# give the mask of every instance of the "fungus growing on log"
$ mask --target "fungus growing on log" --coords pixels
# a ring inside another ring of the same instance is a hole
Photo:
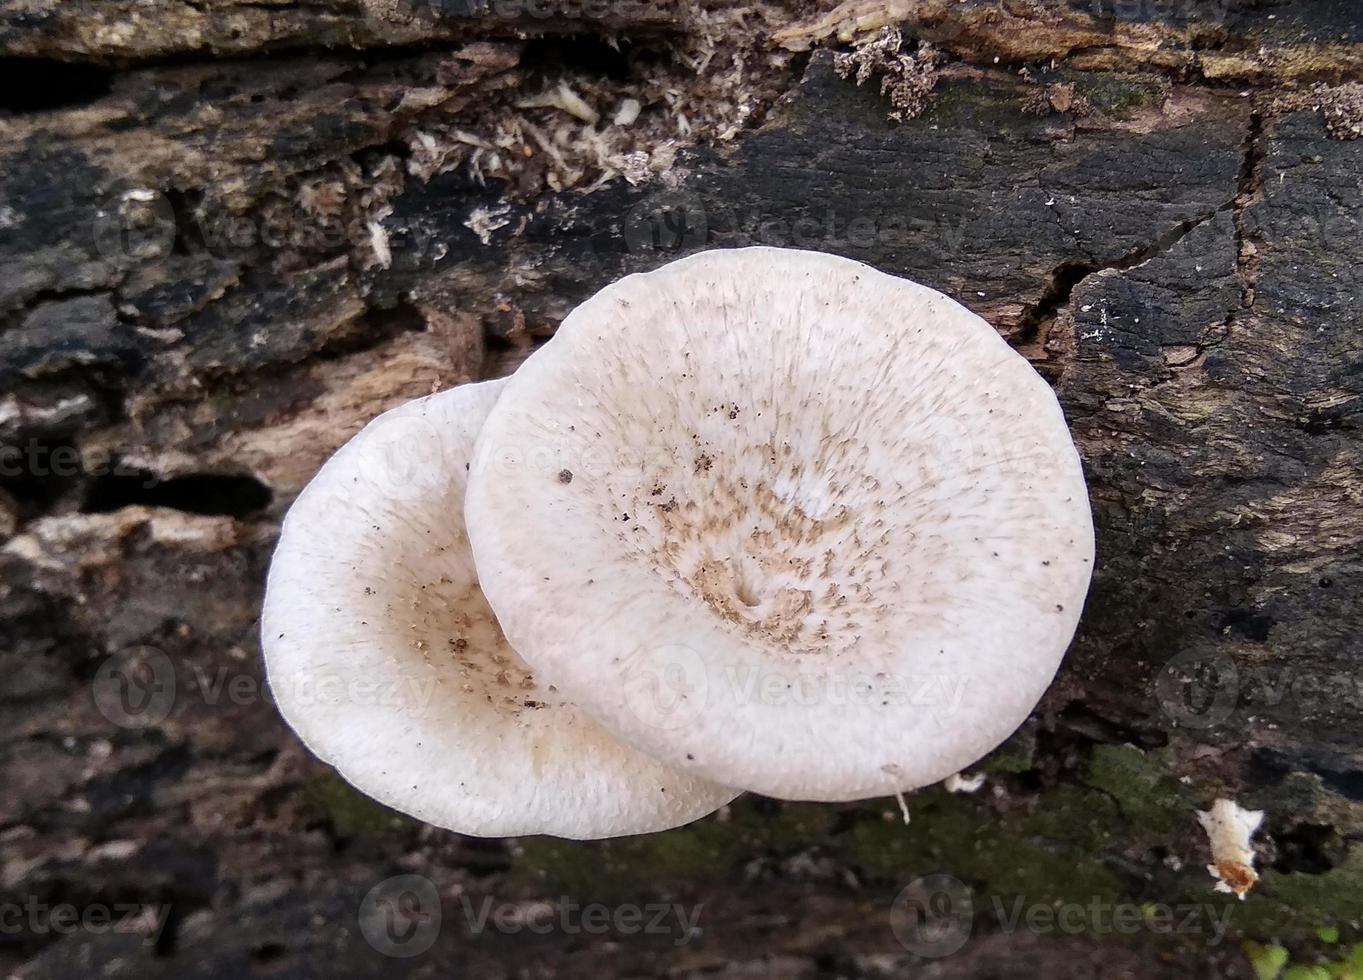
[[[940,293],[841,257],[796,250],[750,248],[704,252],[610,285],[573,311],[550,342],[522,366],[489,416],[477,443],[481,467],[469,483],[465,516],[481,582],[513,647],[577,704],[627,743],[698,777],[787,799],[849,801],[939,782],[975,762],[1015,730],[1045,692],[1074,633],[1092,572],[1093,533],[1085,481],[1062,412],[1049,386],[985,321]]]
[[[462,833],[491,836],[543,833],[573,838],[595,838],[661,830],[689,822],[721,806],[737,794],[667,767],[615,740],[528,668],[507,644],[481,592],[464,530],[463,499],[475,435],[505,382],[462,386],[411,402],[376,418],[327,462],[288,512],[270,570],[262,621],[262,639],[269,680],[280,711],[310,749],[359,789],[397,810]]]

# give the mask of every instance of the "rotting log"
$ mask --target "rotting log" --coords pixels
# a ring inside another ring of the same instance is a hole
[[[0,964],[25,977],[391,976],[882,976],[917,970],[932,976],[1251,976],[1249,962],[1341,963],[1363,912],[1363,674],[1359,672],[1363,342],[1355,314],[1363,254],[1363,143],[1346,141],[1363,61],[1363,16],[1342,3],[909,0],[796,10],[797,5],[565,4],[0,0],[0,425],[0,907],[170,905],[169,922],[120,930],[0,929]],[[1084,458],[1098,527],[1099,567],[1078,638],[1053,689],[1022,731],[989,759],[977,794],[915,793],[906,829],[889,801],[826,807],[744,798],[724,814],[664,835],[591,844],[473,840],[423,827],[360,798],[302,750],[263,694],[255,629],[264,570],[283,510],[328,454],[379,410],[438,387],[507,373],[597,286],[702,246],[793,244],[847,255],[945,290],[985,316],[1055,384]],[[934,88],[920,117],[893,123],[873,81],[860,87],[833,71],[833,53],[892,23],[941,52]],[[546,902],[700,906],[698,932],[585,934],[472,925],[485,899],[526,916]],[[382,956],[356,926],[369,889],[397,873],[423,874],[444,892],[445,921],[429,952],[407,960]],[[926,963],[892,931],[891,901],[910,880],[942,872],[961,880],[973,898],[972,934],[961,950]],[[1222,795],[1264,812],[1259,883],[1243,904],[1213,892],[1197,812]],[[110,721],[109,669],[164,654],[177,695],[155,725]],[[591,140],[563,84],[600,117]]]

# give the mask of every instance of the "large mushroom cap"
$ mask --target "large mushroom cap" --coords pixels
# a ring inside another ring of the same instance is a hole
[[[932,783],[966,767],[1007,737],[1027,716],[1050,682],[1075,629],[1090,577],[1094,543],[1085,482],[1062,413],[1048,385],[981,319],[937,292],[840,257],[794,250],[752,248],[701,253],[611,285],[570,314],[554,339],[519,370],[482,430],[465,511],[486,594],[515,648],[614,733],[670,764],[717,781],[788,799],[851,800]]]
[[[460,387],[405,404],[375,419],[328,461],[288,512],[270,571],[261,632],[270,685],[282,714],[308,747],[359,789],[395,808],[456,832],[490,836],[545,833],[578,839],[657,831],[695,820],[731,799],[736,793],[674,771],[617,741],[529,671],[507,644],[479,588],[464,528],[463,501],[469,461],[477,432],[503,386],[501,381]]]

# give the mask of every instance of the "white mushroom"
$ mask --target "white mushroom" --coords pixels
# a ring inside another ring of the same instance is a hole
[[[1050,682],[1076,627],[1090,577],[1094,542],[1085,482],[1061,409],[1048,385],[979,317],[935,291],[832,255],[767,247],[704,252],[607,287],[568,316],[553,339],[513,376],[480,437],[465,515],[483,587],[513,646],[583,708],[622,738],[669,764],[719,782],[789,799],[846,800],[891,793],[940,781],[977,761],[1024,721]]]
[[[398,810],[463,833],[495,836],[540,833],[583,839],[655,831],[689,822],[731,800],[735,793],[673,771],[616,741],[530,671],[506,643],[480,591],[464,529],[463,498],[474,437],[505,382],[462,386],[403,405],[374,420],[330,459],[289,510],[271,567],[262,619],[262,637],[270,684],[282,714],[309,747],[356,787]]]

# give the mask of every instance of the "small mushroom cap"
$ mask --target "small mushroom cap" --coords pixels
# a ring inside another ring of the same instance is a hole
[[[1063,415],[1049,386],[979,316],[932,290],[839,257],[796,250],[751,248],[704,252],[610,285],[570,314],[551,341],[514,375],[481,434],[465,511],[484,589],[514,647],[617,735],[672,765],[716,781],[786,799],[849,800],[927,785],[970,766],[1017,728],[1048,687],[1076,627],[1092,570],[1093,534],[1085,482]]]
[[[480,590],[462,520],[467,467],[478,430],[505,382],[467,385],[413,401],[376,418],[329,460],[288,511],[270,571],[262,619],[262,638],[270,685],[283,716],[313,752],[359,789],[385,804],[441,827],[473,835],[496,836],[542,833],[584,839],[662,830],[694,820],[734,798],[735,793],[673,770],[617,741],[532,673],[508,646]]]

